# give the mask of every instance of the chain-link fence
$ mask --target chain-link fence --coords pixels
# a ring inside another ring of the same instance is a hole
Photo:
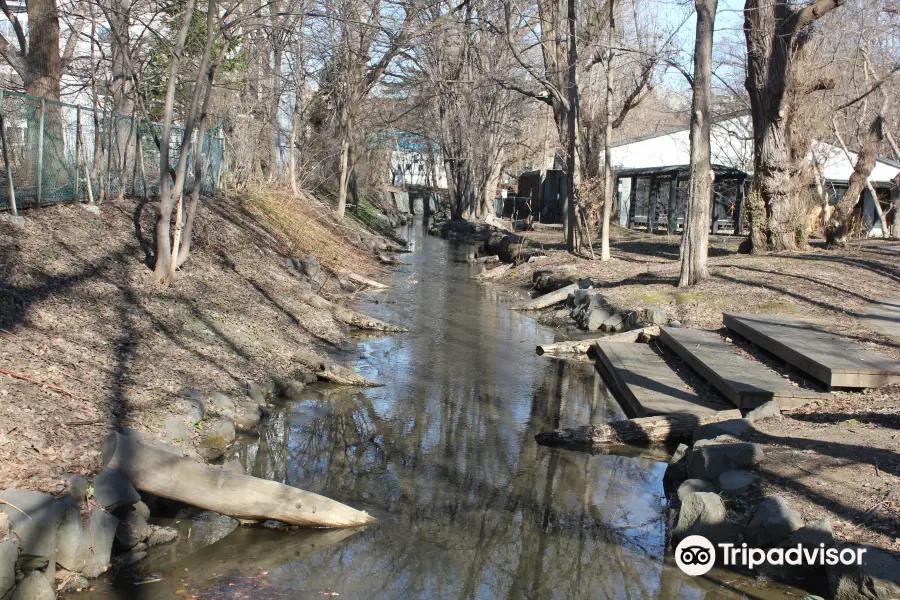
[[[160,180],[160,156],[156,141],[161,132],[161,125],[134,117],[103,112],[94,113],[93,109],[0,89],[0,143],[3,153],[2,176],[0,180],[0,210],[28,207],[115,197],[121,193],[138,196],[151,196],[158,193]],[[201,191],[205,194],[214,194],[218,186],[224,146],[220,131],[217,127],[203,137]],[[175,168],[183,139],[184,128],[172,127],[169,152],[171,166]],[[194,159],[198,138],[196,131],[190,141],[185,189],[193,186]]]

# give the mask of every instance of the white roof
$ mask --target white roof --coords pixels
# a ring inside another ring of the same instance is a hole
[[[687,127],[616,144],[612,148],[613,168],[617,170],[667,167],[689,164],[690,153],[689,130]],[[713,123],[711,127],[711,160],[713,164],[737,169],[751,174],[753,170],[753,150],[752,125],[749,115],[741,115]],[[853,163],[856,159],[856,153],[850,152],[850,159],[840,147],[820,141],[813,151],[814,158],[823,166],[825,179],[837,181],[847,181],[853,171]],[[889,161],[878,160],[869,178],[870,181],[890,181],[900,173],[900,165]]]

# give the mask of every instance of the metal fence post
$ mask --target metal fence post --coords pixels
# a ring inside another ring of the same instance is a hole
[[[46,101],[43,97],[40,99],[39,118],[38,160],[37,187],[36,203],[39,208],[42,200],[42,180],[43,162],[44,140],[44,129],[45,119]]]
[[[81,144],[81,105],[76,106],[76,128],[75,151],[75,163],[73,188],[73,203],[77,204],[79,201],[79,179]]]

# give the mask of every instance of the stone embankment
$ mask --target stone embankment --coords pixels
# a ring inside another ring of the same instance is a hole
[[[829,548],[863,550],[865,559],[863,565],[760,565],[750,573],[796,585],[842,600],[900,598],[900,586],[897,582],[900,562],[895,555],[876,548],[836,544],[830,521],[825,519],[807,523],[785,498],[777,495],[766,498],[758,492],[759,476],[754,472],[764,467],[765,455],[762,445],[742,440],[742,435],[763,420],[782,418],[775,400],[747,413],[745,417],[696,427],[692,447],[681,444],[672,457],[664,477],[664,485],[670,504],[670,530],[672,546],[690,535],[702,535],[715,544],[732,544],[739,549],[744,543],[751,548],[786,550],[800,545],[809,551]],[[720,552],[716,563],[722,565]]]
[[[149,523],[151,515],[168,516],[187,507],[138,491],[121,472],[105,468],[90,481],[80,476],[69,479],[67,493],[61,497],[30,490],[8,489],[0,493],[0,600],[42,600],[56,598],[56,593],[88,589],[91,580],[111,569],[127,569],[146,557],[150,548],[174,542],[179,536],[175,529]],[[171,451],[200,463],[210,463],[230,472],[245,473],[245,465],[240,458],[247,453],[238,434],[257,436],[264,425],[274,398],[295,398],[306,385],[319,379],[312,373],[301,373],[293,379],[275,381],[265,386],[249,381],[243,398],[233,399],[220,392],[205,393],[194,389],[186,389],[170,402],[171,416],[165,420],[157,434],[169,447],[153,435],[126,429],[123,434],[147,444],[165,446]],[[196,450],[190,444],[197,436],[199,440]]]

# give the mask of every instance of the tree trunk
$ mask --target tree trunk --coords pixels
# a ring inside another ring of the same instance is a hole
[[[182,457],[176,449],[168,449],[142,443],[114,432],[107,437],[103,444],[103,458],[106,467],[122,472],[138,490],[213,511],[239,519],[256,520],[275,520],[302,527],[355,527],[375,521],[370,515],[325,497],[276,482],[236,473],[204,464]]]
[[[607,38],[605,82],[606,86],[604,111],[605,117],[604,150],[604,197],[601,246],[601,261],[610,261],[610,233],[612,205],[614,194],[614,184],[611,147],[612,125],[612,67],[611,63],[613,56],[612,44],[615,27],[615,4],[612,0],[608,0],[609,6],[609,21],[607,27]]]
[[[828,246],[845,246],[849,219],[867,185],[868,178],[876,164],[878,144],[883,140],[883,120],[881,115],[877,115],[870,125],[855,162],[853,171],[848,182],[848,187],[834,208],[825,229],[826,242]]]
[[[578,62],[575,0],[567,0],[568,24],[568,101],[569,105],[566,117],[567,133],[567,165],[566,244],[569,252],[575,252],[578,245],[576,241],[576,207],[579,190],[576,186],[579,182],[575,172],[578,167],[577,142],[577,123],[579,108],[579,92],[577,78],[577,66]]]
[[[807,216],[797,214],[791,187],[791,176],[794,169],[794,158],[791,154],[790,124],[792,119],[792,108],[786,97],[793,59],[808,37],[800,33],[812,23],[838,6],[841,0],[816,0],[804,6],[795,8],[784,0],[745,0],[745,34],[747,45],[747,78],[745,84],[750,100],[754,137],[755,171],[755,192],[761,205],[760,210],[751,210],[751,247],[754,252],[769,250],[789,250],[797,248],[797,225]]]
[[[58,13],[55,0],[30,0],[26,3],[28,20],[28,52],[26,56],[27,77],[25,83],[26,92],[31,95],[54,100],[60,100],[61,59],[60,61],[60,31]]]
[[[685,213],[685,225],[681,245],[681,269],[679,287],[694,285],[708,277],[707,259],[708,255],[708,233],[710,225],[709,214],[713,177],[710,161],[710,110],[713,33],[718,0],[696,0],[696,29],[694,59],[693,95],[690,130],[690,191]]]
[[[282,43],[280,39],[280,33],[274,31],[273,52],[273,96],[271,109],[271,119],[269,135],[269,145],[268,178],[271,180],[278,177],[278,161],[279,157],[278,144],[278,119],[281,100],[282,62],[283,58]],[[280,11],[279,3],[275,2],[272,8],[275,12]]]
[[[338,199],[336,212],[338,218],[343,218],[345,214],[348,191],[349,175],[349,163],[350,143],[352,120],[348,113],[347,109],[343,108],[341,112],[341,142],[339,172],[339,180]]]

